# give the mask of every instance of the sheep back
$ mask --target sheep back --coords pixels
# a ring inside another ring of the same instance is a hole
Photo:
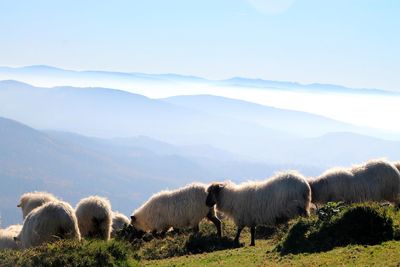
[[[54,241],[60,239],[80,239],[80,235],[76,217],[73,209],[68,203],[59,201],[57,202],[50,202],[31,211],[26,218],[18,239],[20,240],[23,248],[27,248],[40,245],[46,242]]]
[[[310,207],[311,195],[311,189],[305,178],[300,174],[296,172],[287,172],[283,173],[279,173],[273,177],[265,181],[251,181],[237,185],[230,182],[227,183],[221,188],[216,206],[218,210],[222,212],[233,220],[235,224],[242,227],[247,226],[254,226],[262,224],[269,225],[274,225],[279,222],[289,220],[300,215],[308,216]]]
[[[363,202],[368,201],[385,201],[396,202],[400,191],[400,173],[393,164],[385,160],[380,159],[376,160],[370,160],[363,164],[354,166],[350,168],[336,168],[329,170],[316,179],[310,181],[310,185],[312,189],[314,203],[326,203],[330,201],[343,201],[347,203]]]
[[[358,202],[363,201],[385,201],[396,202],[400,191],[400,172],[391,162],[379,159],[377,160],[371,160],[361,165],[352,167],[351,170],[354,175],[354,179],[358,181],[359,197],[354,200]]]
[[[309,182],[312,192],[312,202],[316,204],[320,204],[335,201],[339,201],[352,202],[352,200],[356,198],[357,192],[357,184],[354,178],[353,174],[350,170],[343,168],[333,168],[328,170],[318,177],[314,179],[310,179]]]
[[[132,223],[135,227],[143,231],[163,231],[168,229],[171,227],[176,228],[195,227],[202,219],[206,217],[210,209],[205,203],[207,198],[206,185],[198,183],[193,183],[184,187],[171,191],[163,191],[154,195],[145,203],[133,213],[135,219]]]
[[[76,207],[76,211],[75,211],[78,222],[79,227],[82,237],[93,238],[99,238],[105,240],[109,240],[111,232],[112,216],[111,204],[110,204],[109,200],[103,197],[95,196],[90,196],[79,201]]]

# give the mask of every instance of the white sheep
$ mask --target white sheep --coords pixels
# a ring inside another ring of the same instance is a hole
[[[270,179],[263,181],[251,181],[237,185],[231,182],[215,183],[209,186],[208,190],[208,196],[206,202],[209,207],[216,205],[217,210],[223,212],[225,215],[233,220],[237,227],[237,233],[234,241],[238,246],[241,231],[245,226],[250,227],[251,233],[251,246],[255,246],[255,227],[258,225],[268,225],[273,226],[291,219],[297,216],[309,216],[310,203],[311,199],[311,189],[304,177],[298,173],[291,171],[292,172],[279,173]]]
[[[312,201],[316,204],[323,204],[329,202],[335,202],[342,201],[346,203],[354,203],[359,202],[374,201],[378,202],[385,201],[396,203],[398,202],[398,196],[400,192],[400,173],[393,164],[385,160],[380,159],[376,160],[371,160],[363,164],[354,166],[349,168],[334,168],[324,173],[315,179],[310,179],[309,181],[312,191]]]
[[[20,234],[14,239],[21,243],[22,248],[28,248],[61,239],[73,239],[80,240],[80,234],[76,217],[73,208],[68,203],[60,201],[55,202],[49,202],[31,211],[26,217]]]
[[[108,199],[102,197],[96,196],[90,196],[80,200],[76,207],[76,211],[75,211],[78,221],[79,228],[81,233],[82,237],[91,238],[99,238],[104,240],[108,240],[110,239],[112,219],[112,214],[111,205]]]
[[[180,229],[188,227],[192,228],[197,232],[199,229],[199,222],[204,218],[208,218],[216,226],[218,235],[221,236],[221,221],[216,217],[214,208],[207,207],[206,202],[207,194],[206,190],[207,186],[205,184],[193,183],[184,187],[170,191],[163,191],[153,195],[148,201],[144,203],[141,207],[134,211],[131,217],[131,224],[138,229],[146,232],[150,231],[154,233],[167,231],[169,228]]]
[[[3,249],[11,249],[15,250],[20,248],[20,244],[13,239],[17,236],[18,236],[22,228],[22,225],[17,224],[19,225],[12,225],[8,227],[5,229],[0,229],[0,250]]]
[[[23,194],[20,199],[20,203],[16,206],[22,208],[23,218],[24,220],[28,214],[34,209],[46,203],[53,201],[58,201],[58,199],[53,195],[49,193],[45,192],[40,192],[34,191],[36,192],[31,192]]]
[[[118,230],[122,230],[125,225],[129,225],[130,223],[130,219],[129,221],[128,217],[121,213],[116,211],[113,212],[112,221],[112,226],[111,237],[115,237]]]

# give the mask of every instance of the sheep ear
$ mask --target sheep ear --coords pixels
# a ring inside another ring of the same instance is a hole
[[[129,217],[132,219],[130,220],[135,221],[136,219],[137,218],[133,215]]]

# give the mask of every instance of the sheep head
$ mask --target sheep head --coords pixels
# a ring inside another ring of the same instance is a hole
[[[131,217],[130,215],[131,221],[131,225],[133,225],[136,220],[136,218],[133,214]]]
[[[143,232],[146,228],[144,224],[143,226],[143,220],[140,219],[140,215],[138,219],[138,215],[132,215],[130,216],[131,220],[130,225],[134,226],[132,227],[139,230],[143,230]]]
[[[225,185],[226,184],[220,183],[213,183],[207,188],[207,192],[206,205],[209,207],[213,207],[218,201],[218,200],[221,190]]]

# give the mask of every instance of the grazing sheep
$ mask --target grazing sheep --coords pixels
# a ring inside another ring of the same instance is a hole
[[[76,217],[73,209],[68,203],[60,201],[55,202],[49,202],[31,211],[25,219],[21,232],[15,239],[20,242],[23,248],[28,248],[61,239],[75,239],[80,240],[80,234]]]
[[[18,236],[22,228],[22,225],[12,225],[4,229],[0,229],[0,250],[3,249],[19,249],[20,247],[19,243],[14,240],[14,237]]]
[[[150,199],[134,212],[131,218],[131,224],[136,228],[143,231],[151,231],[155,233],[159,231],[165,232],[170,228],[178,229],[188,227],[193,228],[196,233],[199,229],[199,222],[206,217],[213,222],[217,229],[218,236],[221,236],[221,221],[216,217],[214,208],[207,207],[205,203],[207,198],[206,185],[198,183],[193,183],[184,187],[171,191],[163,191],[153,195]]]
[[[38,192],[34,191],[36,192],[31,192],[23,194],[20,199],[20,203],[16,206],[22,208],[23,218],[24,220],[28,214],[34,209],[46,203],[53,201],[58,201],[58,199],[53,195],[49,193],[45,192]]]
[[[110,239],[112,219],[112,214],[111,205],[108,199],[102,197],[96,196],[91,196],[80,200],[76,207],[76,211],[75,211],[78,221],[79,228],[81,233],[82,237],[91,238],[97,238],[105,240],[109,240]]]
[[[130,223],[128,217],[123,214],[119,212],[114,211],[113,213],[112,220],[112,228],[111,237],[115,237],[118,230],[121,230],[125,225],[129,225]]]
[[[245,226],[250,227],[251,233],[251,246],[255,246],[255,227],[258,225],[275,225],[291,219],[299,215],[304,216],[308,216],[310,207],[311,195],[311,190],[307,182],[303,176],[295,172],[286,172],[277,174],[277,175],[265,181],[252,181],[237,185],[231,182],[215,183],[209,186],[206,204],[210,207],[216,205],[217,210],[223,212],[225,215],[233,220],[237,227],[237,233],[235,239],[236,245],[239,245],[239,239],[241,231]]]
[[[318,204],[323,204],[329,202],[335,202],[342,201],[346,203],[352,203],[370,201],[378,201],[376,202],[387,201],[397,203],[400,190],[400,173],[393,164],[385,160],[371,160],[366,163],[348,168],[335,168],[327,171],[317,178],[309,180],[312,191],[312,202]]]

